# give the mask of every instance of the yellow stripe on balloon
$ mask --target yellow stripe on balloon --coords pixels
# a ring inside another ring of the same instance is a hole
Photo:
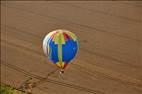
[[[65,40],[62,32],[58,32],[56,36],[55,36],[53,40],[55,43],[56,44],[58,44],[58,57],[60,64],[62,61],[62,45],[65,44]],[[59,65],[62,66],[62,64]]]
[[[56,43],[54,44],[58,44],[59,38],[59,33],[57,33],[53,38],[53,41]]]
[[[58,38],[59,38],[58,41],[58,56],[61,67],[62,65],[62,42],[63,44],[62,40],[61,33]]]
[[[61,33],[60,36],[60,40],[61,44],[65,44],[65,39],[63,33]]]
[[[60,32],[55,35],[57,36],[54,36],[53,40],[55,43],[56,44],[60,44],[58,43],[63,44],[65,44],[65,40],[64,36],[62,32]]]
[[[58,54],[59,62],[62,62],[62,44],[58,44]]]

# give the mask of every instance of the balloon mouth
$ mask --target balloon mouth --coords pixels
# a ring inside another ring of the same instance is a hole
[[[57,67],[58,67],[60,71],[63,70],[64,71],[67,67],[68,63],[60,62],[56,62],[58,63],[55,63]]]

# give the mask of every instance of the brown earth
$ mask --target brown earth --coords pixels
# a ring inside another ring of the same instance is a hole
[[[45,76],[50,72],[56,69],[55,65],[51,64],[43,53],[42,46],[42,41],[46,34],[53,30],[60,28],[67,29],[75,33],[79,38],[80,44],[80,48],[79,52],[77,56],[68,67],[63,76],[60,76],[58,72],[51,76],[47,81],[33,89],[33,94],[142,94],[142,2],[132,2],[124,1],[126,2],[96,1],[82,1],[67,1],[69,2],[61,1],[19,1],[2,1],[1,4],[1,79],[2,83],[9,84],[18,87],[24,81],[29,77],[32,76],[35,81],[40,79]]]

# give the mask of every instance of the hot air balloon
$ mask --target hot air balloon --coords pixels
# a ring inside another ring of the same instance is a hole
[[[67,30],[59,29],[54,31],[53,31],[46,35],[43,41],[43,50],[45,54],[51,62],[55,64],[62,70],[64,70],[69,63],[74,59],[78,51],[79,47],[78,40],[76,36],[76,35],[69,31]]]

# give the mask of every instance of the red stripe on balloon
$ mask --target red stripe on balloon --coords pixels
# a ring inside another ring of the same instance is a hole
[[[69,63],[65,63],[62,69],[65,69],[68,64]]]
[[[64,36],[66,41],[70,40],[71,38],[68,34],[64,33],[63,34]]]

